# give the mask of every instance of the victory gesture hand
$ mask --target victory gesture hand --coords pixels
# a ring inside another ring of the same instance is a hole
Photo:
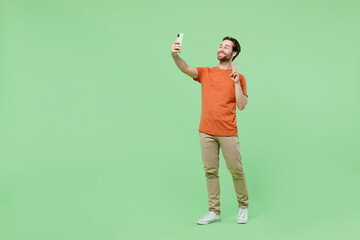
[[[230,75],[231,80],[235,82],[233,83],[238,83],[239,81],[239,74],[237,72],[237,63],[234,64],[236,65],[232,64],[232,73]]]

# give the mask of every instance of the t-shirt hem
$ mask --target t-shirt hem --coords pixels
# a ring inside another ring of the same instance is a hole
[[[232,135],[217,133],[209,131],[204,131],[199,129],[198,131],[201,132],[206,133],[211,135],[222,136],[238,136],[238,133],[234,134],[236,135]]]

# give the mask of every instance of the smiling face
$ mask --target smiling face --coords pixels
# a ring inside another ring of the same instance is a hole
[[[236,54],[236,52],[232,52],[233,46],[233,42],[229,40],[224,40],[220,45],[218,50],[217,52],[217,56],[218,60],[223,61],[232,61],[232,59]]]

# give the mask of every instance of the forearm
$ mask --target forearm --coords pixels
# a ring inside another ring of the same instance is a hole
[[[243,93],[240,82],[239,80],[236,84],[235,82],[235,90],[236,104],[240,110],[243,110],[245,107],[247,103],[247,98]]]
[[[187,65],[183,59],[177,54],[173,54],[172,56],[178,68],[183,72],[186,70],[187,66]]]

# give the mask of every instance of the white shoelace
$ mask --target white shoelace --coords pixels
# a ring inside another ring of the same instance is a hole
[[[209,218],[212,213],[213,212],[208,212],[203,218],[205,221],[208,217]]]
[[[240,211],[238,217],[244,217],[245,213],[245,209],[244,208],[240,208]]]

